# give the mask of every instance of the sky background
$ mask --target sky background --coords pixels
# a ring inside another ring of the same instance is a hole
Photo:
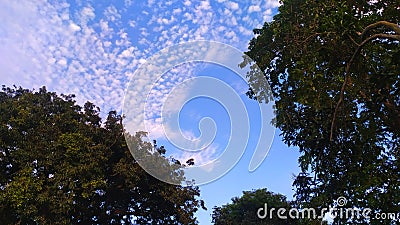
[[[279,4],[277,0],[255,1],[189,1],[136,1],[132,0],[60,1],[50,1],[44,0],[26,1],[0,0],[0,83],[9,86],[15,85],[31,89],[37,89],[45,85],[49,91],[67,94],[74,93],[79,105],[89,100],[101,108],[103,117],[110,110],[121,112],[125,91],[136,70],[150,57],[161,50],[179,43],[197,40],[205,40],[216,41],[230,45],[242,51],[246,51],[249,40],[253,37],[252,29],[261,27],[265,21],[270,21],[275,13]],[[246,106],[254,127],[250,131],[249,145],[239,163],[223,177],[208,184],[200,186],[202,199],[206,201],[207,211],[202,210],[197,214],[200,224],[211,224],[212,208],[229,202],[232,197],[240,196],[242,191],[263,188],[286,195],[291,200],[293,193],[292,187],[293,175],[299,172],[297,164],[298,153],[296,149],[289,148],[282,143],[277,131],[267,158],[256,171],[250,173],[248,169],[257,139],[257,129],[261,121],[256,109],[258,103],[248,99],[244,94],[247,88],[246,83],[231,71],[220,66],[201,63],[190,63],[177,66],[166,73],[155,85],[153,99],[146,107],[149,114],[150,127],[154,125],[151,121],[161,123],[160,108],[163,102],[177,85],[193,77],[205,76],[217,78],[229,84]],[[223,105],[209,98],[195,98],[179,107],[179,119],[184,135],[190,139],[195,139],[200,136],[199,124],[202,118],[211,117],[217,128],[215,137],[205,152],[195,159],[195,163],[206,162],[215,158],[223,151],[231,130],[229,112]],[[173,146],[160,135],[160,130],[153,130],[151,134],[167,147],[167,151],[173,150]],[[186,96],[190,88],[181,90],[176,96]],[[179,102],[186,100],[182,97]]]

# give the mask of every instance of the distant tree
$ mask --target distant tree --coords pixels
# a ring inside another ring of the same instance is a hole
[[[216,225],[300,225],[305,224],[303,225],[321,224],[321,220],[316,219],[314,220],[306,218],[292,218],[287,214],[291,208],[291,203],[287,201],[285,196],[267,191],[267,189],[258,189],[251,191],[243,191],[243,195],[240,197],[236,197],[232,198],[232,203],[229,203],[220,207],[215,206],[213,209],[212,222]],[[277,211],[279,208],[284,208],[287,212],[281,215],[288,217],[286,220],[278,217]],[[273,207],[275,210],[270,211]],[[314,214],[318,216],[320,215]]]
[[[20,88],[14,89],[3,86],[0,97],[0,224],[197,224],[194,214],[200,207],[204,207],[203,201],[198,198],[200,194],[198,187],[192,186],[185,187],[168,184],[160,181],[146,173],[138,164],[130,153],[124,138],[124,132],[121,122],[123,118],[114,111],[110,111],[104,125],[99,116],[99,108],[88,102],[82,108],[75,103],[73,95],[58,95],[43,88],[36,92]],[[165,154],[165,149],[143,141],[144,133],[138,133],[129,137],[131,142],[148,154],[155,151]],[[183,168],[176,166],[178,161],[171,162],[163,156],[166,168],[174,166],[178,172]],[[183,172],[177,179],[184,179]]]
[[[369,208],[373,210],[370,216],[380,212],[400,212],[400,26],[400,0],[369,1],[359,0],[284,0],[272,22],[265,23],[262,28],[254,30],[256,36],[251,40],[247,54],[257,63],[269,82],[276,105],[276,125],[282,132],[283,141],[288,145],[297,146],[301,153],[299,161],[302,170],[295,181],[296,195],[299,204],[326,207],[341,195],[348,200],[346,207]],[[248,95],[261,101],[265,100],[263,81],[258,79],[254,68],[250,74],[251,88]],[[354,218],[348,221],[337,218],[335,223],[387,224],[393,222],[389,220],[371,220]],[[251,62],[245,61],[241,66],[247,65]]]

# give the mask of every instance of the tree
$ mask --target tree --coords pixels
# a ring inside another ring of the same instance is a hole
[[[248,55],[256,62],[269,82],[276,105],[276,115],[275,124],[281,130],[283,141],[290,146],[297,146],[301,153],[299,160],[301,172],[294,181],[297,202],[301,205],[326,207],[341,195],[348,200],[346,207],[372,208],[371,217],[380,212],[400,212],[400,204],[400,49],[399,45],[400,37],[400,9],[398,0],[373,1],[351,0],[320,1],[314,0],[284,0],[273,22],[265,23],[262,28],[253,30],[256,36],[250,41]],[[269,100],[260,93],[266,89],[259,85],[253,70],[249,75],[251,83],[248,95],[261,101]],[[355,223],[388,224],[390,220],[367,220],[361,218],[347,221],[347,223]],[[240,66],[247,65],[251,62],[245,61]],[[346,221],[337,218],[335,223]]]
[[[321,220],[317,219],[313,220],[306,218],[301,218],[300,213],[298,218],[291,218],[288,214],[292,206],[290,202],[287,201],[285,196],[271,192],[264,188],[251,191],[243,191],[243,195],[240,197],[236,197],[232,198],[232,202],[221,207],[214,207],[212,217],[213,223],[216,225],[279,225],[294,225],[309,224],[307,225],[316,224],[321,224]],[[277,211],[281,208],[285,209],[286,213],[280,214],[281,218],[278,216]],[[287,216],[287,219],[282,218]]]
[[[88,101],[83,108],[75,104],[73,95],[58,95],[43,88],[36,92],[20,88],[15,89],[3,87],[0,96],[0,170],[0,216],[2,224],[197,224],[194,214],[200,207],[204,207],[203,201],[198,198],[200,193],[198,187],[171,185],[160,181],[146,173],[138,164],[130,153],[125,140],[122,125],[122,117],[114,111],[110,111],[104,125],[99,116],[99,108]],[[142,141],[144,132],[129,136],[130,143],[134,143],[148,154],[155,152],[165,153],[164,147]],[[174,166],[178,161],[171,161],[161,155],[168,167]],[[183,167],[175,167],[178,172]]]

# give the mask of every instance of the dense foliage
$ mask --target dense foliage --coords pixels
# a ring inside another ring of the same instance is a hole
[[[87,101],[83,108],[76,104],[72,95],[58,95],[43,88],[36,92],[23,89],[7,88],[3,86],[0,96],[0,210],[1,224],[170,224],[197,224],[194,214],[198,208],[203,207],[203,201],[199,199],[199,188],[191,186],[186,187],[171,185],[160,181],[147,174],[137,163],[130,153],[125,140],[121,123],[122,119],[115,111],[111,111],[103,124],[99,115],[99,109]],[[130,143],[134,143],[146,153],[156,152],[165,153],[165,149],[142,141],[143,132],[130,137]],[[165,165],[170,166],[178,162],[167,161],[164,157]]]
[[[371,219],[376,212],[400,212],[400,35],[400,2],[396,0],[373,1],[355,0],[284,0],[272,22],[267,23],[260,29],[254,29],[256,36],[251,40],[247,54],[254,60],[265,74],[276,102],[276,125],[282,132],[282,138],[287,145],[297,146],[302,154],[299,160],[302,172],[295,179],[296,197],[300,206],[326,207],[341,195],[349,201],[345,207],[372,208]],[[259,85],[260,81],[249,73],[252,88],[248,93],[250,97],[263,101],[263,87]],[[374,219],[370,221],[360,218],[354,218],[346,223],[364,223],[379,224],[390,223],[390,220]],[[338,217],[335,223],[341,223]],[[243,66],[250,62],[244,62]]]
[[[251,191],[244,191],[242,196],[232,198],[232,203],[229,203],[220,207],[214,207],[212,217],[213,223],[216,225],[301,225],[324,224],[317,217],[320,216],[315,214],[316,218],[312,220],[305,218],[308,214],[303,218],[299,214],[297,219],[294,212],[292,218],[289,214],[289,212],[292,208],[291,202],[287,201],[285,196],[271,192],[266,189],[258,189]],[[277,213],[280,208],[285,209],[285,213]]]

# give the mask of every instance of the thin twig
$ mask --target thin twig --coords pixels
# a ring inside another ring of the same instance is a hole
[[[318,35],[324,34],[328,34],[337,33],[335,32],[323,32],[319,33],[315,33],[310,35],[300,43],[304,43],[303,44],[306,42],[310,39]]]

